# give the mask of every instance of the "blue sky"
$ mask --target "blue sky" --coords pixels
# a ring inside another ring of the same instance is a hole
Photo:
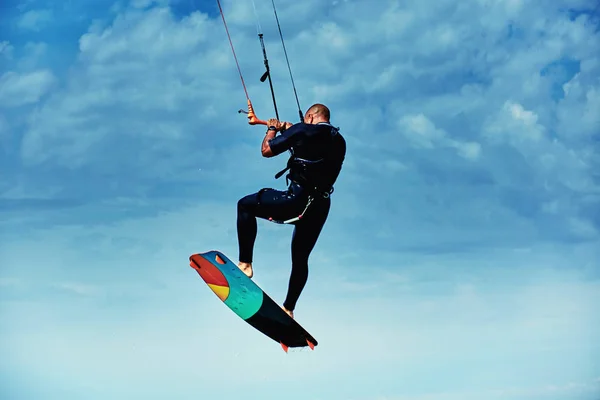
[[[296,309],[296,319],[320,341],[317,349],[285,352],[230,312],[187,264],[190,254],[218,248],[237,262],[235,216],[237,199],[262,187],[284,187],[272,176],[285,165],[285,156],[265,160],[259,154],[264,128],[249,126],[237,110],[246,106],[245,98],[215,1],[18,1],[8,0],[0,8],[0,397],[12,399],[177,399],[222,398],[358,400],[596,400],[600,394],[600,52],[599,11],[595,1],[451,0],[425,1],[279,0],[277,4],[301,105],[323,102],[331,107],[333,124],[340,127],[348,143],[347,159],[334,194],[330,217],[310,261],[309,281]],[[225,13],[252,101],[260,118],[272,117],[268,84],[259,82],[264,67],[251,0],[223,1]],[[279,303],[285,298],[290,266],[290,227],[259,222],[254,280]],[[281,117],[296,122],[297,111],[270,1],[255,0],[266,43]]]

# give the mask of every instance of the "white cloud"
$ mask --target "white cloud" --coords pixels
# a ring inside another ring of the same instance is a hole
[[[479,158],[481,151],[481,145],[476,142],[465,142],[448,137],[446,132],[438,128],[422,113],[417,115],[408,115],[403,117],[399,122],[399,128],[408,141],[412,143],[416,148],[431,149],[438,146],[455,148],[460,156],[470,160],[475,160]]]
[[[442,140],[445,136],[445,132],[436,128],[434,124],[422,114],[419,115],[407,116],[400,120],[400,125],[405,136],[418,147],[429,148],[434,147],[434,143]]]
[[[458,142],[453,140],[449,140],[449,145],[453,147],[457,148],[459,155],[467,159],[471,160],[475,160],[479,158],[481,154],[481,144],[474,142]]]
[[[44,29],[49,23],[53,21],[54,17],[52,10],[48,9],[39,9],[37,10],[31,10],[27,11],[21,15],[17,22],[18,26],[22,29],[27,30],[38,32]]]
[[[48,54],[48,44],[44,42],[27,42],[23,47],[22,57],[20,57],[16,66],[17,71],[34,71],[39,68],[43,68],[44,67],[43,63]]]
[[[148,141],[148,151],[160,142],[165,146],[183,146],[180,143],[198,140],[198,131],[202,137],[202,126],[213,122],[218,103],[214,99],[222,99],[227,102],[219,107],[219,115],[228,112],[233,115],[243,101],[229,100],[228,92],[235,83],[221,77],[229,72],[219,72],[224,65],[232,65],[227,48],[215,48],[212,33],[218,21],[208,21],[204,15],[196,13],[178,23],[166,9],[154,9],[146,14],[136,11],[129,11],[116,19],[114,25],[103,30],[88,33],[80,39],[80,64],[70,81],[31,116],[23,144],[22,153],[25,161],[34,164],[50,159],[56,159],[63,164],[80,165],[95,163],[97,159],[88,156],[109,143],[132,139],[144,147],[144,141]],[[136,163],[136,159],[128,156],[123,162]],[[205,51],[200,50],[202,45],[213,46]],[[182,58],[173,64],[173,57]],[[40,158],[40,148],[46,149]],[[215,85],[213,89],[208,89],[208,85]]]
[[[521,104],[507,101],[490,122],[486,126],[484,131],[488,138],[495,142],[507,142],[516,147],[520,147],[521,143],[526,142],[537,142],[544,137],[544,127],[538,124],[538,116],[533,112],[529,110],[525,110]]]
[[[558,110],[559,125],[557,130],[561,138],[568,139],[584,138],[596,135],[600,132],[600,115],[597,111],[600,107],[600,80],[595,80],[596,87],[586,84],[580,73],[575,76],[569,81],[562,86],[565,93],[565,97],[560,103],[561,107]],[[600,57],[592,61],[597,64],[600,62]],[[596,70],[600,69],[600,65],[596,65]]]
[[[14,51],[14,47],[10,42],[6,41],[2,41],[1,43],[0,41],[0,55],[7,59],[12,59],[13,51]]]
[[[19,73],[11,71],[3,73],[0,79],[0,106],[9,107],[15,107],[29,104],[36,103],[52,88],[56,81],[54,76],[51,71],[45,70],[39,70],[28,73]]]

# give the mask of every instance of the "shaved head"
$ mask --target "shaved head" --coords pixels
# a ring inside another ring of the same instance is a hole
[[[330,120],[330,112],[329,108],[322,104],[317,103],[313,105],[307,110],[306,115],[310,115],[309,114],[313,115],[314,119],[327,122]]]

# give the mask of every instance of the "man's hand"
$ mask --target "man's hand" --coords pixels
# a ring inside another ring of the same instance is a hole
[[[280,132],[283,125],[280,121],[274,118],[272,118],[268,120],[268,127],[275,127],[276,131],[279,132]]]
[[[282,132],[292,126],[292,124],[288,122],[282,122],[274,118],[268,120],[268,126],[271,127],[271,126],[275,127],[278,132]]]

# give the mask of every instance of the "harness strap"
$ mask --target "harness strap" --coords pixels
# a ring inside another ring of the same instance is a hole
[[[313,201],[313,197],[309,195],[306,207],[304,209],[301,214],[296,217],[286,220],[276,220],[271,217],[269,217],[269,221],[281,224],[290,224],[298,221],[303,218],[304,215]]]
[[[275,176],[275,179],[279,179],[284,173],[290,169],[289,163],[288,161],[288,166],[282,170],[278,172]]]

